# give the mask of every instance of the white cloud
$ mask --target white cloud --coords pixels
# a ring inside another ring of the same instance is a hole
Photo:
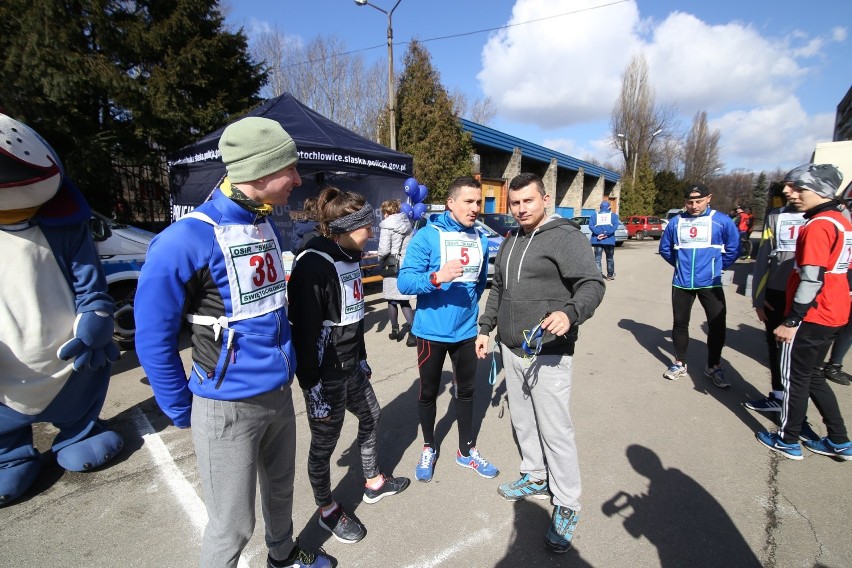
[[[810,158],[816,143],[831,140],[835,116],[831,113],[809,116],[796,97],[791,96],[779,103],[771,106],[730,112],[710,121],[710,128],[721,130],[722,159],[727,165],[734,156],[737,161],[735,166],[756,169],[782,168],[806,162]]]
[[[477,77],[484,95],[492,97],[502,118],[555,133],[544,145],[574,155],[583,151],[606,160],[611,151],[604,134],[600,140],[585,143],[559,136],[554,131],[568,126],[606,123],[621,87],[621,74],[633,55],[644,53],[659,104],[674,104],[687,125],[696,111],[707,110],[713,126],[722,130],[721,143],[727,167],[751,167],[759,169],[807,160],[816,142],[832,138],[833,118],[829,113],[808,116],[795,91],[823,71],[829,44],[847,41],[847,28],[838,26],[820,35],[799,30],[773,35],[748,23],[735,21],[711,25],[686,12],[673,12],[658,21],[641,15],[636,1],[595,9],[603,0],[516,0],[508,25],[548,18],[503,30],[490,38],[482,50],[482,68]],[[573,14],[547,18],[569,12]]]

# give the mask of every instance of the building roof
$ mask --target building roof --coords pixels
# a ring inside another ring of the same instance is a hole
[[[540,161],[549,164],[552,159],[556,159],[558,167],[576,171],[582,168],[588,176],[602,176],[608,181],[616,183],[620,180],[620,174],[607,169],[556,151],[510,135],[465,119],[460,119],[463,130],[471,133],[474,143],[480,145],[512,153],[515,147],[519,147],[524,158]]]

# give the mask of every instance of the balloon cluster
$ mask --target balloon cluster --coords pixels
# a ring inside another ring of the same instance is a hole
[[[401,204],[401,212],[408,216],[411,220],[417,220],[423,217],[427,210],[427,205],[423,202],[428,195],[428,190],[426,186],[419,184],[415,178],[411,177],[406,180],[403,185],[405,194],[408,196],[408,202]]]

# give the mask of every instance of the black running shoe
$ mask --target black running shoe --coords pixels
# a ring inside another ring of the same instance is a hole
[[[320,511],[319,525],[324,529],[330,532],[339,541],[343,543],[356,543],[363,539],[366,535],[366,528],[358,521],[346,513],[339,503],[337,507],[328,517],[324,517]]]
[[[365,488],[363,497],[363,501],[370,504],[375,503],[387,496],[394,495],[403,491],[410,485],[410,479],[403,477],[389,477],[383,475],[384,479],[382,486],[376,489]]]

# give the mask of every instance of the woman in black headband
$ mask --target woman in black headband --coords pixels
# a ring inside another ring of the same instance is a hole
[[[305,251],[297,257],[289,283],[289,318],[296,330],[294,337],[297,359],[297,378],[304,391],[312,439],[308,461],[308,471],[316,502],[320,509],[319,524],[341,542],[352,543],[360,541],[366,534],[364,526],[347,514],[331,495],[330,460],[340,435],[346,409],[359,419],[358,440],[366,483],[363,500],[372,504],[385,497],[403,491],[409,484],[409,480],[385,475],[379,471],[377,460],[377,438],[380,408],[370,382],[371,371],[367,362],[363,326],[364,303],[360,262],[362,252],[371,235],[375,216],[372,208],[362,195],[329,187],[320,194],[318,204],[320,236],[307,243]]]

